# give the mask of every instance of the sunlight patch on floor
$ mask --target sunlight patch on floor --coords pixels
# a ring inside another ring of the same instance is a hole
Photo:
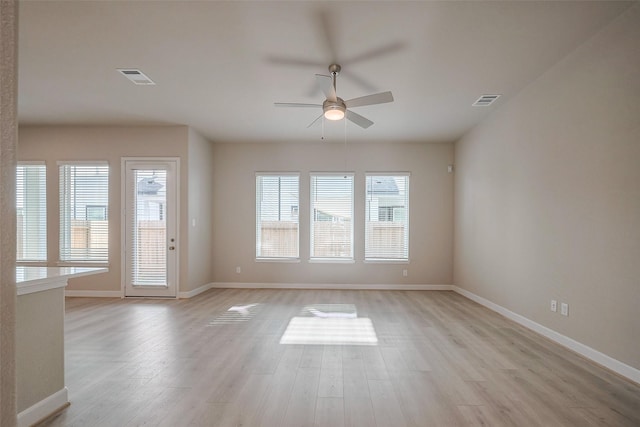
[[[218,316],[209,323],[209,326],[228,324],[250,321],[258,312],[259,303],[253,303],[251,304],[233,305],[225,312]]]
[[[356,308],[354,304],[315,304],[303,307],[299,315],[292,318],[280,340],[280,344],[327,345],[376,345],[378,341],[372,322],[369,318],[358,318]]]

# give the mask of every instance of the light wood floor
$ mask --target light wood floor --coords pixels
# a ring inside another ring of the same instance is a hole
[[[71,407],[44,424],[50,426],[313,426],[549,426],[640,426],[640,388],[453,292],[407,291],[213,290],[186,301],[67,298],[66,337],[66,368]],[[328,344],[334,340],[373,339],[362,326],[369,318],[375,330],[376,345]],[[294,336],[288,326],[293,316],[311,322]],[[285,331],[292,342],[317,342],[325,344],[281,344]],[[323,335],[322,324],[334,329],[335,335]],[[353,321],[353,304],[359,321]]]

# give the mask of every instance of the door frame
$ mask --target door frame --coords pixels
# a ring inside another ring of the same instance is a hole
[[[148,298],[171,299],[178,299],[179,295],[180,281],[180,193],[180,157],[162,157],[142,156],[140,157],[121,157],[121,241],[120,245],[121,257],[121,290],[122,298]],[[174,277],[175,283],[175,295],[165,296],[126,296],[127,271],[126,264],[128,262],[127,255],[127,174],[127,162],[140,163],[147,163],[151,164],[175,162],[175,240],[176,240]]]

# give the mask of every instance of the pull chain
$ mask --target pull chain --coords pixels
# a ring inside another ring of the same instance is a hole
[[[345,173],[347,170],[347,121],[346,117],[342,120],[344,120],[344,167]]]

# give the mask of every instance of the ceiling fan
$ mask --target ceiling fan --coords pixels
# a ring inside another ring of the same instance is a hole
[[[378,93],[351,99],[346,101],[336,95],[336,79],[341,69],[340,64],[331,64],[328,68],[332,76],[316,74],[316,79],[318,86],[326,96],[326,100],[321,104],[291,103],[275,103],[275,107],[288,107],[321,108],[323,113],[308,126],[309,128],[324,116],[326,119],[337,121],[346,118],[361,127],[365,129],[371,126],[373,122],[366,118],[350,110],[351,108],[392,102],[394,100],[391,91]]]

